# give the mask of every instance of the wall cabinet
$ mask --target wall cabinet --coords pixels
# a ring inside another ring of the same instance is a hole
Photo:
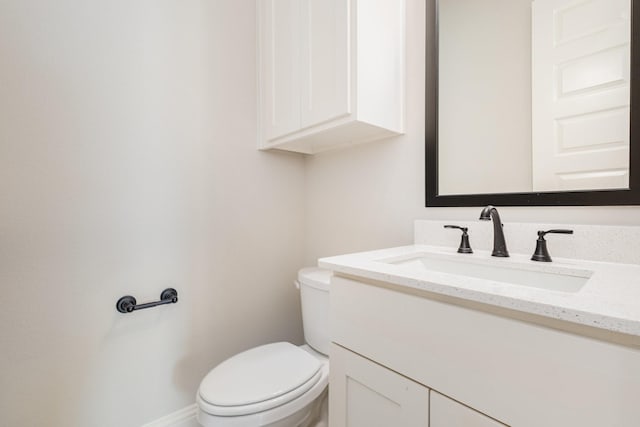
[[[404,128],[405,76],[405,0],[258,0],[259,122],[259,149],[274,148],[310,154],[346,145],[370,141],[402,133]]]
[[[331,368],[330,416],[332,427],[400,426],[461,427],[541,427],[579,426],[584,427],[636,427],[640,418],[640,406],[636,403],[640,392],[640,347],[571,332],[506,316],[514,313],[496,313],[483,306],[471,306],[465,302],[412,289],[406,292],[400,287],[365,279],[361,281],[336,275],[332,278],[330,311],[332,346],[330,350]],[[399,418],[407,421],[375,424],[376,419],[390,420],[391,406]],[[429,414],[429,423],[425,425],[425,413]],[[366,410],[374,412],[367,418]]]

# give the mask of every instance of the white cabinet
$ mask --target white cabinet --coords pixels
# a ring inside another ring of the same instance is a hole
[[[392,426],[413,427],[429,427],[429,390],[425,387],[352,352],[334,344],[331,348],[330,399],[330,415],[329,426],[334,427],[388,427]]]
[[[259,102],[259,148],[266,149],[275,148],[310,154],[345,145],[365,142],[403,133],[405,92],[405,0],[258,0]]]
[[[505,427],[505,425],[494,420],[470,408],[444,396],[434,391],[430,391],[430,427]]]
[[[300,54],[301,61],[302,83],[300,93],[300,128],[304,129],[318,124],[335,120],[348,115],[350,111],[349,100],[349,56],[347,39],[349,29],[347,4],[346,0],[303,0],[302,5],[302,16],[306,18],[300,40],[302,46]]]
[[[520,427],[562,426],[599,427],[636,427],[640,418],[640,347],[636,341],[623,341],[624,337],[594,332],[591,328],[572,328],[572,332],[562,330],[559,324],[545,319],[543,324],[530,323],[541,319],[530,316],[511,318],[515,313],[442,296],[367,279],[355,280],[334,274],[331,281],[330,306],[331,338],[334,344],[330,351],[332,378],[329,408],[336,420],[332,427],[364,425],[346,423],[344,414],[363,412],[348,393],[351,382],[351,394],[361,386],[376,393],[378,403],[369,405],[379,412],[383,400],[401,401],[389,392],[394,387],[382,381],[373,383],[369,379],[378,377],[383,370],[411,384],[430,389],[430,427],[502,427],[506,425]],[[345,368],[341,353],[348,350],[356,354],[371,367],[371,371],[356,371],[355,362]],[[415,419],[419,426],[423,416],[419,412]],[[386,426],[416,425],[397,422]]]
[[[501,423],[389,369],[333,343],[330,350],[331,364],[330,421],[331,427],[387,427],[391,426],[414,427],[507,427]]]
[[[299,57],[300,53],[299,39],[300,35],[300,0],[258,0],[259,5],[264,4],[262,11],[262,33],[260,38],[262,49],[262,59],[265,64],[261,68],[261,77],[264,82],[261,86],[264,114],[261,122],[264,134],[267,139],[272,139],[280,135],[286,135],[299,129],[301,116],[299,107],[300,79],[301,74]]]

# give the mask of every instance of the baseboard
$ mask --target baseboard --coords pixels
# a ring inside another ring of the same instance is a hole
[[[154,421],[143,425],[142,427],[183,427],[184,424],[192,420],[193,425],[197,425],[196,422],[197,406],[198,405],[194,404],[174,412]]]

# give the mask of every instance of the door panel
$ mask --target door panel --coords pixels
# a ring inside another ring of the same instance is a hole
[[[330,427],[387,427],[391,426],[414,427],[429,427],[429,389],[373,362],[332,343],[330,355],[331,364],[330,391]]]
[[[302,34],[301,67],[304,78],[302,84],[301,123],[303,128],[319,124],[346,115],[350,112],[349,105],[349,91],[348,87],[350,75],[349,58],[349,16],[348,12],[349,0],[306,0],[302,2],[302,20],[305,30]]]
[[[534,0],[533,5],[533,142],[533,191],[628,188],[629,147],[630,65],[630,0]]]
[[[261,24],[262,60],[261,69],[263,74],[262,96],[263,126],[266,139],[269,141],[297,130],[300,126],[300,36],[300,0],[265,0],[263,18]]]

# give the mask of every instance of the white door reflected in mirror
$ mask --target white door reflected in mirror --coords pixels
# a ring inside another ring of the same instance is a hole
[[[630,0],[439,0],[439,136],[439,194],[443,195],[628,188],[629,168],[630,46]]]

